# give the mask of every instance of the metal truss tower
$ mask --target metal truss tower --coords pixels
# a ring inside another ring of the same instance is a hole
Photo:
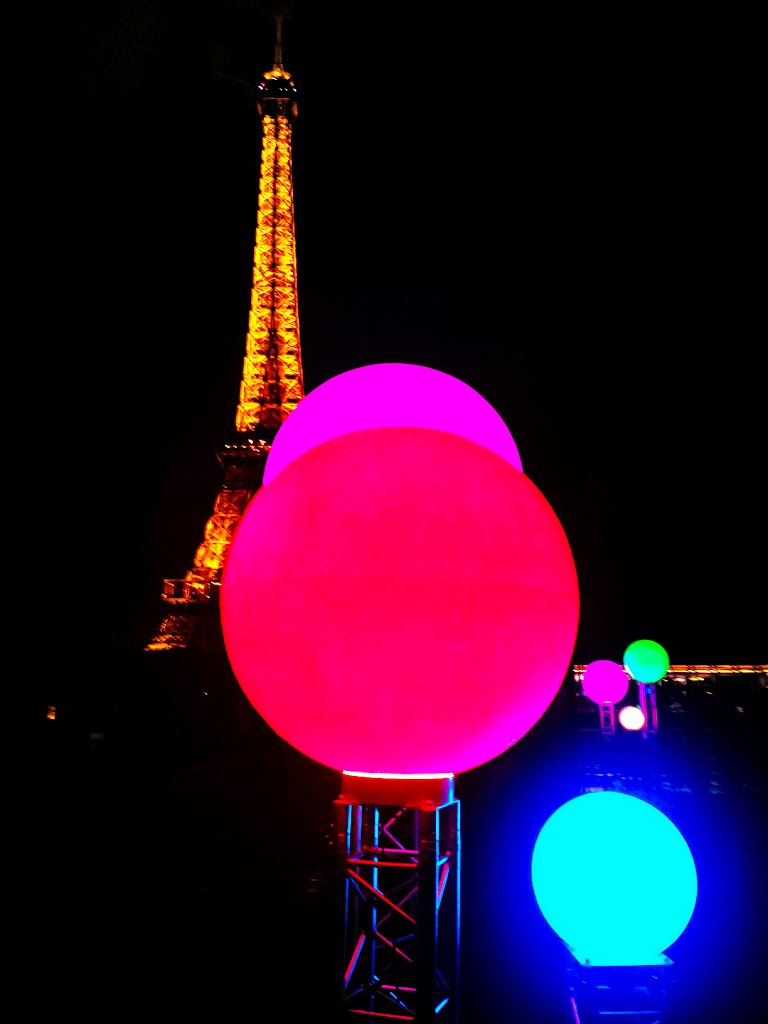
[[[296,86],[282,63],[282,18],[278,17],[274,66],[263,74],[258,88],[258,110],[262,125],[261,160],[251,299],[245,354],[235,425],[235,439],[217,454],[225,475],[191,567],[182,579],[165,579],[162,596],[167,613],[146,651],[193,649],[222,652],[218,597],[224,563],[236,527],[252,495],[261,487],[266,459],[278,428],[304,396],[299,327],[292,162],[292,133],[297,114]]]
[[[343,926],[343,972],[340,996],[340,1020],[372,1024],[387,1020],[457,1024],[460,934],[460,803],[454,798],[452,777],[428,780],[410,779],[363,778],[344,774],[343,790],[336,802],[336,843],[342,886]]]

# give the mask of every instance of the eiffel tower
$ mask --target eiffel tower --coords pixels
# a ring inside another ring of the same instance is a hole
[[[161,596],[167,613],[145,650],[153,652],[184,650],[223,654],[218,598],[223,568],[234,531],[251,497],[261,486],[266,459],[278,428],[304,396],[299,327],[292,163],[292,133],[297,114],[297,91],[291,75],[284,69],[282,57],[282,16],[275,17],[277,29],[273,68],[263,73],[258,88],[258,110],[262,126],[262,138],[258,206],[250,310],[242,377],[235,421],[235,439],[216,454],[223,469],[223,481],[190,568],[182,579],[165,579]]]
[[[182,746],[230,749],[233,738],[225,708],[233,709],[242,731],[253,736],[253,728],[268,728],[247,702],[230,670],[221,629],[219,598],[223,569],[234,532],[251,498],[262,484],[266,460],[278,429],[304,396],[299,329],[291,144],[297,112],[296,87],[282,63],[282,18],[278,16],[274,65],[259,81],[258,109],[262,124],[261,166],[250,313],[234,440],[217,454],[225,475],[190,568],[182,579],[165,579],[162,596],[168,611],[145,651],[169,665],[166,685],[187,697],[219,688],[218,701],[204,711],[201,733],[196,737],[190,720],[184,723]],[[447,1024],[456,1024],[458,1012],[460,813],[451,778],[418,785],[415,803],[409,786],[406,794],[348,781],[333,805],[334,888],[343,920],[329,921],[329,949],[339,944],[345,963],[334,998],[338,1014],[350,1019],[384,1016],[421,1022],[440,1014]],[[213,723],[215,704],[224,707],[223,732]],[[269,601],[265,595],[265,637],[268,641]],[[298,786],[295,770],[289,775]]]

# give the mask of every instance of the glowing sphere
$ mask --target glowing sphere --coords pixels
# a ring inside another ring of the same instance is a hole
[[[449,432],[474,441],[499,454],[519,470],[522,466],[516,445],[507,426],[493,407],[478,393],[464,382],[445,373],[422,366],[403,363],[384,363],[365,366],[342,373],[324,382],[305,396],[281,426],[274,439],[265,466],[263,484],[268,484],[289,463],[303,453],[323,442],[350,432],[381,427],[421,427]]]
[[[639,731],[646,725],[646,718],[643,712],[639,707],[631,705],[626,705],[619,710],[618,719],[622,727],[629,731]]]
[[[606,791],[583,794],[559,807],[542,827],[534,846],[531,871],[534,894],[544,918],[566,944],[596,965],[653,964],[684,931],[692,916],[697,896],[697,872],[688,844],[672,821],[652,804],[628,794]],[[628,898],[626,880],[647,872],[649,864],[657,867],[635,899]]]
[[[669,659],[666,651],[661,645],[651,640],[639,640],[630,644],[626,649],[623,656],[624,666],[635,680],[645,683],[654,683],[663,678],[669,668]]]
[[[610,703],[614,704],[623,699],[627,692],[629,683],[628,677],[622,665],[610,660],[596,660],[588,664],[585,668],[582,680],[582,689],[585,695],[597,704]]]
[[[274,731],[307,756],[341,771],[406,774],[457,773],[484,763],[514,744],[545,713],[565,677],[575,641],[579,612],[578,578],[567,538],[552,508],[530,479],[495,452],[455,434],[421,428],[381,428],[345,434],[308,450],[290,463],[251,499],[235,531],[221,582],[221,614],[224,639],[233,671],[249,700]]]

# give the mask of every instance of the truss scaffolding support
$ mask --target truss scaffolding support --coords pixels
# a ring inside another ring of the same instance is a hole
[[[666,1024],[670,1006],[669,992],[674,962],[663,954],[653,964],[611,966],[591,964],[589,960],[569,948],[567,972],[570,1006],[574,1024],[609,1024],[614,1021],[623,1024]]]
[[[457,1024],[460,936],[460,802],[453,797],[453,776],[432,780],[352,780],[344,775],[344,791],[334,803],[336,825],[335,838],[342,907],[342,963],[340,1001],[340,1021],[361,1024],[378,1024],[383,1021],[409,1021],[418,1023]],[[373,802],[377,792],[382,802],[399,798],[396,803]]]
[[[599,705],[600,725],[601,733],[605,736],[612,736],[615,732],[615,712],[613,702],[604,702]]]
[[[651,735],[655,736],[658,732],[658,715],[656,693],[656,688],[654,684],[645,684],[641,682],[638,685],[638,691],[639,705],[645,719],[645,724],[642,731],[644,737]]]

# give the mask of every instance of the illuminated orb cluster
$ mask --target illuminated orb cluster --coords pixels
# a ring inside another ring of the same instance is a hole
[[[551,506],[519,466],[515,445],[472,390],[436,371],[384,363],[380,380],[373,366],[356,375],[354,414],[347,424],[338,409],[329,429],[319,400],[312,416],[311,392],[281,426],[271,453],[286,453],[268,481],[252,498],[235,531],[222,578],[221,615],[224,640],[233,671],[249,700],[273,730],[305,755],[340,771],[407,774],[453,774],[489,761],[519,740],[546,711],[565,677],[574,646],[579,616],[578,580],[567,537]],[[395,396],[416,374],[421,384],[412,404],[422,406],[417,422],[393,423],[378,384]],[[325,392],[332,405],[348,392],[351,373],[329,383]],[[361,420],[358,412],[378,407],[381,415]],[[484,414],[489,428],[487,435],[478,428]],[[472,437],[465,436],[464,422],[473,423]],[[485,411],[466,421],[469,409]],[[459,396],[446,410],[447,395]]]
[[[582,693],[599,706],[617,705],[627,694],[630,679],[642,686],[653,684],[662,679],[669,669],[669,658],[665,649],[655,641],[642,639],[631,643],[625,650],[622,664],[606,659],[595,660],[585,666],[581,679]],[[641,707],[634,705],[625,705],[618,710],[618,723],[628,731],[640,731],[646,726],[646,717]]]
[[[633,965],[658,963],[665,950],[682,935],[693,914],[697,897],[697,870],[688,844],[673,822],[652,804],[635,796],[611,791],[585,793],[560,806],[547,820],[534,843],[531,866],[532,885],[538,906],[553,931],[579,956],[597,965]],[[653,872],[653,884],[636,889],[632,882],[651,865]]]

